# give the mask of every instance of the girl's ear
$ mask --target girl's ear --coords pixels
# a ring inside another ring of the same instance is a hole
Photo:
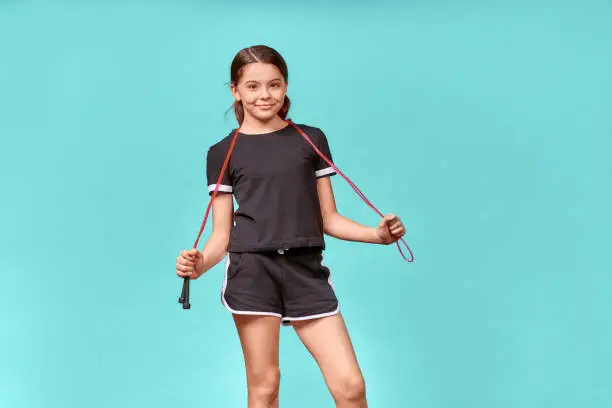
[[[241,101],[239,100],[241,99],[236,86],[235,84],[230,84],[230,90],[232,94],[232,95],[237,102]]]

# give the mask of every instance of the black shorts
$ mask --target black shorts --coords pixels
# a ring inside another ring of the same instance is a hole
[[[318,318],[339,313],[339,304],[334,289],[329,268],[322,264],[322,250],[317,248],[297,248],[295,249],[260,252],[231,252],[228,257],[221,295],[222,304],[232,313],[254,315],[270,315],[280,317],[284,325],[289,325],[291,321]]]

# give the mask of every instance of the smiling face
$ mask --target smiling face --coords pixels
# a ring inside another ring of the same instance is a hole
[[[267,63],[255,62],[246,65],[242,67],[237,83],[231,83],[231,91],[236,101],[241,102],[244,108],[245,116],[245,120],[255,120],[261,123],[265,123],[276,118],[276,117],[283,106],[288,85],[282,73],[276,65]]]

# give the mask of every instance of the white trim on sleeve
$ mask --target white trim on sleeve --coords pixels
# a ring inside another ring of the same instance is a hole
[[[333,167],[329,167],[316,171],[315,170],[315,175],[317,178],[325,176],[330,174],[335,173],[335,171]]]
[[[234,191],[233,190],[232,186],[231,186],[220,184],[219,187],[218,191],[230,193]],[[209,192],[213,192],[215,190],[216,186],[216,184],[212,184],[208,186],[208,190]]]

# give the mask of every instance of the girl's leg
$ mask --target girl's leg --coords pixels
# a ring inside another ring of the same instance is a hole
[[[280,379],[279,360],[279,338],[280,318],[271,316],[243,315],[233,314],[234,319],[241,343],[245,361],[248,393],[248,408],[277,408]]]
[[[293,326],[301,340],[315,359],[321,370],[327,385],[336,403],[336,408],[367,408],[365,383],[355,355],[353,347],[342,316],[339,313],[331,316],[309,320],[293,321]]]

